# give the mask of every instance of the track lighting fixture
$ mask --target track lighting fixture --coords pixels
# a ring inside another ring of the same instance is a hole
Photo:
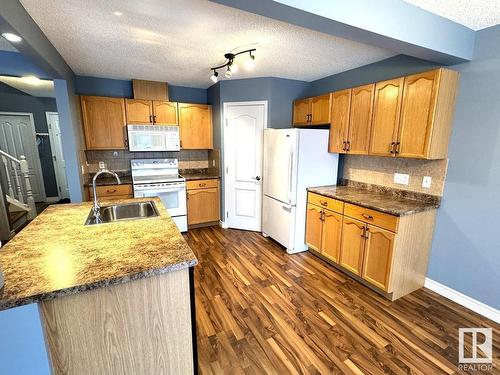
[[[249,54],[249,56],[245,63],[245,68],[249,70],[253,68],[255,61],[255,55],[253,54],[257,49],[251,49],[243,51],[234,54],[232,53],[226,53],[224,56],[226,60],[224,63],[218,66],[211,68],[213,72],[211,79],[216,84],[218,80],[218,69],[223,69],[221,68],[228,67],[224,75],[226,78],[230,79],[234,73],[238,72],[238,66],[234,62],[236,56],[247,53]]]

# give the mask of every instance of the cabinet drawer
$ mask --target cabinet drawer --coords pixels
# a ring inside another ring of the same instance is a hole
[[[312,204],[332,210],[342,214],[343,212],[344,206],[344,202],[328,197],[314,193],[309,192],[308,195],[308,203]]]
[[[97,186],[97,194],[98,198],[111,197],[118,197],[122,198],[127,197],[132,197],[133,195],[132,185],[103,185],[101,186]],[[93,192],[91,187],[89,187],[89,195],[92,200],[93,198]]]
[[[217,188],[218,186],[218,179],[208,179],[204,180],[199,180],[187,181],[186,185],[188,190],[200,189],[209,188]]]
[[[393,232],[397,232],[398,222],[398,217],[393,215],[351,204],[347,203],[346,202],[344,210],[344,215],[363,221],[388,230]]]

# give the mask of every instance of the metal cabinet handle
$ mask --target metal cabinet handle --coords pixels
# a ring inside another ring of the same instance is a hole
[[[320,221],[324,221],[324,212],[322,209],[320,212]]]
[[[206,183],[199,183],[199,186],[202,187],[206,186]]]
[[[320,204],[325,207],[328,207],[328,203],[329,202],[325,201],[320,200]]]
[[[365,238],[366,227],[363,227],[362,230],[362,232],[360,236],[363,238]]]
[[[370,230],[369,232],[370,228],[369,227],[365,227],[365,239],[368,239],[370,234]]]
[[[342,150],[346,151],[346,143],[347,142],[343,141],[343,145]]]
[[[105,191],[108,193],[115,193],[117,190],[116,189],[110,190],[109,189]]]
[[[395,152],[393,153],[398,154],[400,153],[400,143],[399,141],[395,143]]]
[[[395,148],[396,142],[391,142],[390,151],[391,154],[395,154]]]
[[[361,215],[363,215],[361,216],[368,220],[373,220],[373,216],[371,215],[362,213]]]
[[[153,115],[150,115],[149,118],[149,122],[152,123],[153,123]]]
[[[351,147],[351,142],[349,141],[346,142],[347,147],[346,151],[350,151]]]

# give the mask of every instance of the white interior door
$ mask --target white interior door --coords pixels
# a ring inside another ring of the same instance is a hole
[[[49,133],[53,163],[58,189],[58,194],[60,199],[69,198],[69,191],[66,174],[66,167],[62,149],[62,137],[59,124],[58,112],[47,112],[46,115]]]
[[[267,102],[249,102],[245,103],[224,103],[225,120],[224,141],[224,156],[226,173],[225,180],[225,199],[226,221],[228,227],[256,231],[261,231],[262,211],[262,169],[263,131],[267,123]]]
[[[45,201],[45,192],[41,167],[35,135],[35,131],[33,119],[31,114],[0,113],[0,149],[19,159],[21,155],[25,155],[29,168],[29,177],[35,202]]]

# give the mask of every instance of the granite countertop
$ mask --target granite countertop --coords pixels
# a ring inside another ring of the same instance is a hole
[[[307,189],[308,191],[330,197],[338,200],[383,212],[397,216],[405,216],[428,210],[439,208],[439,200],[423,194],[419,195],[414,195],[410,198],[405,191],[398,192],[393,190],[385,189],[376,190],[357,186],[324,186],[322,187],[312,187]]]
[[[96,181],[96,186],[113,185],[117,185],[117,182],[115,178],[108,175],[101,175]],[[121,181],[120,185],[125,185],[132,184],[132,176],[129,174],[125,174],[123,175],[119,174],[120,180]],[[87,187],[92,187],[92,182],[93,174],[85,183],[86,188]]]
[[[194,266],[198,263],[194,254],[180,233],[161,202],[158,198],[132,199],[116,200],[112,203],[154,200],[160,216],[151,218],[88,226],[83,226],[91,207],[91,203],[55,205],[50,206],[0,250],[0,265],[4,273],[5,285],[0,291],[0,310],[56,298],[110,285],[117,284],[174,271]]]
[[[209,179],[216,179],[220,178],[220,173],[217,169],[213,168],[203,168],[201,169],[183,169],[179,171],[180,175],[186,179],[186,181],[196,180]]]

